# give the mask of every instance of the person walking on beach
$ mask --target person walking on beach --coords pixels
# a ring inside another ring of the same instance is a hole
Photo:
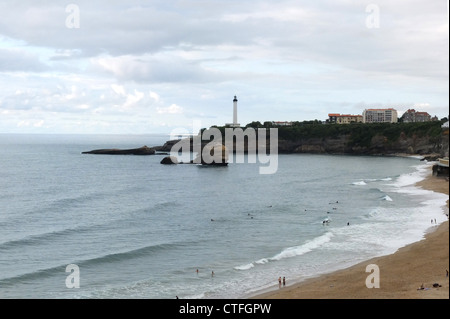
[[[283,286],[287,285],[286,284],[286,281],[284,276],[283,278]]]
[[[278,280],[279,284],[279,288],[281,288],[281,277],[279,277]]]

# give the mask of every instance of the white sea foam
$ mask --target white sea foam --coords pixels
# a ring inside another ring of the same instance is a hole
[[[395,194],[411,196],[403,199],[409,202],[399,206],[381,206],[373,209],[364,217],[371,221],[371,222],[363,227],[371,227],[370,231],[366,231],[359,234],[361,240],[365,240],[370,244],[378,245],[383,253],[390,253],[408,244],[421,240],[430,227],[435,226],[448,219],[444,213],[444,206],[448,196],[444,194],[435,192],[417,187],[416,183],[422,180],[431,174],[431,170],[429,162],[415,167],[416,171],[401,175],[391,183],[387,185],[391,193],[382,197],[386,201],[393,201],[393,198],[399,197]]]
[[[204,293],[200,293],[200,294],[188,296],[185,296],[182,298],[187,299],[202,299],[206,297],[206,294]]]
[[[302,245],[291,247],[285,249],[280,253],[269,259],[274,261],[302,255],[311,251],[316,248],[317,248],[330,241],[333,235],[331,232],[327,232],[327,233],[308,241]]]
[[[359,186],[363,185],[367,185],[366,182],[362,181],[358,181],[360,182],[354,182],[351,184],[356,185],[361,185]]]
[[[370,208],[365,214],[360,216],[362,223],[355,222],[348,226],[332,227],[334,238],[323,247],[330,250],[351,251],[355,254],[365,255],[368,257],[393,253],[400,248],[423,239],[428,230],[447,220],[445,202],[449,197],[444,194],[438,193],[417,187],[416,183],[422,180],[431,174],[430,164],[426,163],[413,167],[415,171],[401,175],[391,180],[377,180],[384,184],[383,189],[384,194],[378,206]]]
[[[252,263],[248,263],[250,264],[247,264],[239,266],[234,267],[235,270],[248,270],[256,266]]]
[[[399,188],[407,186],[415,185],[418,182],[424,179],[431,171],[430,165],[428,164],[424,164],[416,166],[415,165],[416,171],[411,173],[400,175],[397,179],[392,185],[395,186]]]
[[[265,258],[263,258],[254,262],[254,263],[250,263],[234,267],[235,270],[248,270],[255,267],[255,263],[256,265],[261,265],[265,264],[269,262],[269,259]]]
[[[245,264],[238,266],[234,267],[235,270],[248,270],[253,268],[257,265],[263,265],[268,263],[271,261],[278,261],[284,259],[303,255],[314,250],[315,249],[320,247],[329,242],[333,236],[332,232],[327,232],[327,233],[308,241],[301,245],[290,247],[283,250],[278,254],[270,258],[263,258],[251,263]]]

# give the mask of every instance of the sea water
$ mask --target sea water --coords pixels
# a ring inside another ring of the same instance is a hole
[[[279,277],[286,277],[288,285],[305,279],[349,266],[373,257],[392,253],[405,245],[421,240],[428,231],[447,219],[443,207],[448,196],[415,187],[415,183],[431,174],[431,164],[416,158],[293,154],[279,155],[277,173],[269,175],[259,175],[259,165],[241,160],[224,167],[206,167],[199,165],[160,165],[163,155],[145,156],[80,154],[84,151],[100,148],[130,148],[161,145],[169,138],[164,135],[141,135],[131,136],[109,135],[3,135],[0,140],[0,298],[145,298],[154,299],[193,298],[245,298],[260,291],[277,287]]]

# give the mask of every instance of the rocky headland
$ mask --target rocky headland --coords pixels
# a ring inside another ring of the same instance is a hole
[[[441,122],[423,123],[369,124],[343,125],[328,125],[320,124],[297,127],[278,127],[278,154],[308,153],[321,154],[354,155],[386,155],[390,156],[401,155],[420,155],[435,160],[440,157],[448,156],[449,150],[449,130],[441,129]],[[211,140],[201,140],[201,135],[191,138],[187,138],[183,140],[169,140],[164,145],[154,148],[158,151],[170,152],[176,145],[186,150],[194,151],[199,144],[202,150]],[[249,143],[247,138],[242,145],[238,145],[234,141],[232,152],[258,152],[258,137],[254,143]],[[265,140],[266,151],[270,149],[270,140],[267,133]],[[222,132],[225,128],[219,128]],[[247,128],[243,128],[244,133]],[[226,136],[223,131],[222,136]]]
[[[353,124],[347,125],[325,124],[307,124],[290,127],[278,127],[276,143],[277,154],[296,154],[300,153],[317,154],[352,155],[405,156],[419,155],[429,161],[435,161],[443,157],[448,157],[449,151],[449,130],[442,127],[441,121],[421,123],[405,123]],[[231,146],[225,142],[225,127],[214,127],[221,131],[222,140],[202,139],[203,136],[210,136],[204,129],[195,137],[167,141],[164,145],[150,147],[146,146],[132,149],[100,149],[84,152],[84,154],[133,155],[170,155],[162,159],[161,164],[187,164],[228,165],[228,153],[251,153],[256,154],[260,150],[258,143],[264,143],[266,153],[270,152],[272,140],[269,134],[258,136],[262,128],[245,127],[241,129],[246,138],[234,139]],[[197,153],[197,158],[187,163],[180,162],[175,155],[180,152],[190,152]],[[247,136],[247,128],[253,133]],[[249,140],[248,136],[254,136],[253,140]],[[205,147],[210,147],[209,151],[204,151]],[[269,132],[269,128],[265,128],[265,133]]]
[[[127,149],[99,149],[88,151],[82,152],[82,154],[90,154],[111,155],[155,155],[156,152],[155,149],[145,145],[139,148]]]

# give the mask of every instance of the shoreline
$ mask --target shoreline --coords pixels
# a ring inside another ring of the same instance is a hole
[[[449,279],[446,275],[446,270],[449,270],[449,221],[447,220],[438,225],[434,226],[425,234],[424,239],[401,248],[392,254],[373,258],[344,269],[306,279],[300,282],[280,288],[275,285],[271,290],[266,289],[251,295],[248,299],[449,299]],[[416,186],[429,190],[449,195],[449,181],[444,177],[437,177],[430,174],[424,180],[417,182]],[[372,274],[370,271],[366,272],[366,266],[374,264],[379,267],[380,288],[366,288],[366,278]],[[447,200],[445,214],[449,213],[449,200]],[[441,287],[434,288],[433,283],[438,283]],[[425,289],[417,290],[423,284]]]

